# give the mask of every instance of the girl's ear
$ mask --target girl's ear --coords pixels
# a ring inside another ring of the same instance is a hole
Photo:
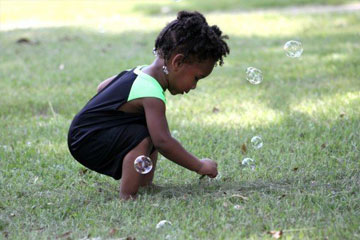
[[[172,66],[174,71],[176,71],[183,66],[184,62],[184,55],[182,54],[177,54],[172,58],[171,63]]]

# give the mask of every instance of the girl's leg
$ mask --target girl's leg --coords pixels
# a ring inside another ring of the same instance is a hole
[[[144,180],[145,176],[137,172],[134,167],[134,161],[138,156],[143,155],[149,156],[151,150],[153,146],[151,139],[148,137],[142,141],[133,149],[128,153],[126,155],[123,160],[122,171],[122,177],[120,185],[120,198],[126,200],[130,198],[135,199],[139,188],[141,184]]]
[[[158,156],[158,152],[156,149],[150,156],[151,159],[153,164],[153,168],[152,169],[148,174],[144,175],[144,177],[141,181],[140,186],[147,186],[151,185],[154,177],[154,174],[156,166]]]

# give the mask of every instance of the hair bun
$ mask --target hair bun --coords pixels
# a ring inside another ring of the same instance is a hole
[[[179,13],[178,11],[177,20],[180,21],[185,20],[191,18],[193,18],[197,20],[201,20],[198,22],[205,23],[206,23],[206,20],[204,16],[200,13],[196,11],[192,12],[186,11],[180,11]]]
[[[218,26],[214,25],[210,27],[212,28],[211,29],[215,32],[217,36],[221,36],[222,32],[219,28]]]

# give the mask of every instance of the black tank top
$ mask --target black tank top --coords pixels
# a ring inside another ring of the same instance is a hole
[[[122,104],[126,103],[133,83],[137,76],[133,70],[128,71],[124,71],[119,74],[102,90],[94,96],[74,118],[69,129],[68,139],[69,149],[75,151],[80,146],[82,141],[89,137],[93,134],[100,130],[106,129],[131,123],[146,124],[145,114],[136,113],[128,113],[117,110]]]

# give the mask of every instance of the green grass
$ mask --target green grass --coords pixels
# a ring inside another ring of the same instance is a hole
[[[136,11],[151,15],[156,14],[165,14],[174,13],[182,9],[195,10],[201,9],[202,12],[225,11],[252,10],[258,8],[264,9],[278,7],[298,6],[311,5],[338,5],[342,4],[353,3],[353,0],[295,0],[291,1],[287,0],[253,0],[249,1],[245,0],[224,0],[220,1],[216,0],[205,0],[195,1],[183,0],[176,2],[173,0],[163,0],[156,3],[152,2],[151,3],[143,2],[135,5],[133,9]]]
[[[355,239],[360,237],[360,161],[360,69],[359,44],[360,13],[343,14],[299,15],[222,12],[205,14],[210,24],[218,24],[222,30],[230,36],[231,53],[223,67],[217,67],[208,78],[200,81],[197,89],[186,96],[168,96],[167,116],[171,130],[177,130],[178,139],[191,152],[200,157],[209,157],[218,161],[221,178],[210,181],[206,179],[199,181],[197,175],[161,157],[156,171],[155,184],[162,186],[162,190],[142,190],[136,202],[122,202],[117,199],[119,182],[93,172],[87,171],[70,156],[66,143],[67,130],[73,117],[94,93],[99,82],[125,69],[152,62],[152,45],[159,31],[173,16],[149,17],[131,9],[123,16],[106,20],[114,11],[104,12],[99,8],[100,29],[94,17],[77,22],[65,21],[66,26],[0,31],[0,239],[75,239],[90,238],[113,239],[131,236],[137,239],[265,239],[271,239],[267,231],[284,229],[284,239]],[[291,59],[285,56],[282,45],[291,38],[303,42],[304,52],[300,59]],[[245,79],[245,69],[249,66],[261,68],[265,80],[259,85],[251,85]],[[263,136],[264,146],[258,150],[251,148],[250,139],[255,135]],[[256,168],[253,172],[240,164],[244,157],[252,157],[256,162]],[[168,229],[156,230],[155,225],[165,218],[174,224]],[[22,18],[4,12],[8,26]],[[19,38],[28,38],[34,44],[16,44]],[[40,19],[52,17],[41,13],[31,12]],[[248,149],[246,154],[242,154],[241,147],[245,143]],[[214,106],[221,110],[213,114]],[[112,9],[120,9],[121,2]],[[58,69],[62,63],[65,69]]]

